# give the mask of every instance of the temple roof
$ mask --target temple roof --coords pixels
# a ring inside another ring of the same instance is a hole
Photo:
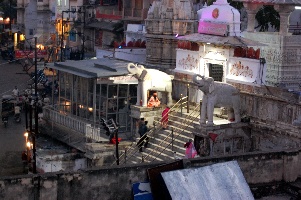
[[[272,5],[276,4],[280,4],[295,5],[301,5],[301,0],[235,0],[233,1],[242,2],[247,2],[257,4],[255,3],[266,4]]]
[[[81,77],[90,78],[106,77],[123,76],[129,74],[127,70],[127,66],[129,62],[130,61],[125,61],[116,59],[108,58],[101,58],[101,59],[79,60],[68,60],[64,62],[57,62],[52,64],[48,63],[47,64],[47,68],[52,68],[72,74],[77,75]]]
[[[238,47],[238,46],[242,47],[257,46],[265,46],[267,45],[249,39],[238,36],[230,36],[226,37],[222,36],[211,35],[196,33],[188,35],[178,37],[179,40],[184,40],[199,43],[203,43],[207,44],[208,43],[218,45],[222,45],[234,47]]]

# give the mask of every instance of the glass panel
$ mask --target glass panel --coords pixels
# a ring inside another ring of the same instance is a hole
[[[107,85],[106,84],[102,84],[101,87],[101,96],[106,97],[107,97]]]
[[[135,105],[137,101],[137,86],[136,84],[133,84],[129,85],[129,99],[128,97],[129,101],[129,104],[128,105],[130,109],[130,105]]]
[[[108,98],[113,98],[117,96],[117,91],[118,85],[108,85]]]
[[[125,98],[119,98],[118,101],[118,112],[127,112],[128,107],[127,106],[127,99]]]
[[[129,96],[134,97],[138,96],[137,95],[137,85],[136,84],[133,84],[129,85]]]
[[[118,128],[119,132],[124,132],[128,129],[126,127],[127,125],[127,120],[128,118],[126,113],[119,113],[118,118],[118,126],[119,124]]]
[[[119,91],[118,96],[121,97],[127,97],[127,95],[128,85],[121,85],[120,83],[119,87]]]
[[[99,109],[100,107],[100,95],[96,95],[96,108]]]
[[[116,121],[116,114],[108,114],[108,116],[107,120],[113,119],[115,123]]]
[[[108,108],[108,113],[115,113],[117,110],[117,98],[109,98],[108,101],[108,107],[107,110]]]

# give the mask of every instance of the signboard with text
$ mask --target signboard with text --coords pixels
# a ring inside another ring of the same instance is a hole
[[[210,34],[213,35],[228,36],[228,24],[222,23],[217,23],[201,21],[199,23],[198,29],[198,33]]]

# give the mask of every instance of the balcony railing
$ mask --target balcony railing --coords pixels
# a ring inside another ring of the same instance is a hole
[[[105,134],[100,130],[103,130],[98,127],[93,127],[93,125],[82,120],[77,119],[70,116],[63,112],[55,110],[54,111],[52,107],[44,107],[43,110],[43,117],[46,121],[53,122],[70,129],[79,133],[83,135],[87,138],[89,138],[95,141],[96,142],[104,141],[108,141],[109,140],[103,137]]]

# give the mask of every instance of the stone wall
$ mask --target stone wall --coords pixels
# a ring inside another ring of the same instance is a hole
[[[278,87],[264,86],[258,87],[258,86],[229,82],[240,90],[241,100],[241,113],[242,117],[247,116],[258,122],[262,122],[276,128],[285,129],[294,132],[299,132],[300,128],[292,125],[295,120],[301,115],[301,97],[298,93],[287,91],[289,90],[284,88]],[[174,80],[172,85],[174,85],[172,94],[174,99],[180,99],[180,94],[187,95],[187,83],[190,83],[189,92],[189,101],[192,103],[199,103],[201,95],[197,87],[192,83],[188,80],[186,81]]]
[[[300,57],[301,53],[301,35],[279,35],[278,33],[264,32],[253,32],[255,33],[247,32],[243,32],[244,37],[254,40],[267,45],[262,47],[261,48],[260,57],[265,59],[267,68],[266,75],[266,84],[272,86],[276,86],[283,87],[296,90],[300,90],[300,67],[301,61]]]
[[[49,173],[41,175],[31,175],[4,177],[0,177],[0,199],[12,199],[25,200],[32,199],[55,200],[98,199],[118,200],[131,199],[131,191],[132,183],[144,181],[148,180],[147,173],[147,169],[157,166],[165,163],[154,163],[150,164],[141,164],[135,165],[106,167],[95,169],[91,169],[74,172]],[[238,155],[223,157],[212,157],[183,160],[186,167],[199,167],[226,161],[237,160],[240,166],[248,184],[253,185],[265,183],[270,183],[283,181],[288,182],[295,181],[300,174],[301,164],[301,149],[297,149],[290,151],[256,153],[248,153],[244,155]]]

